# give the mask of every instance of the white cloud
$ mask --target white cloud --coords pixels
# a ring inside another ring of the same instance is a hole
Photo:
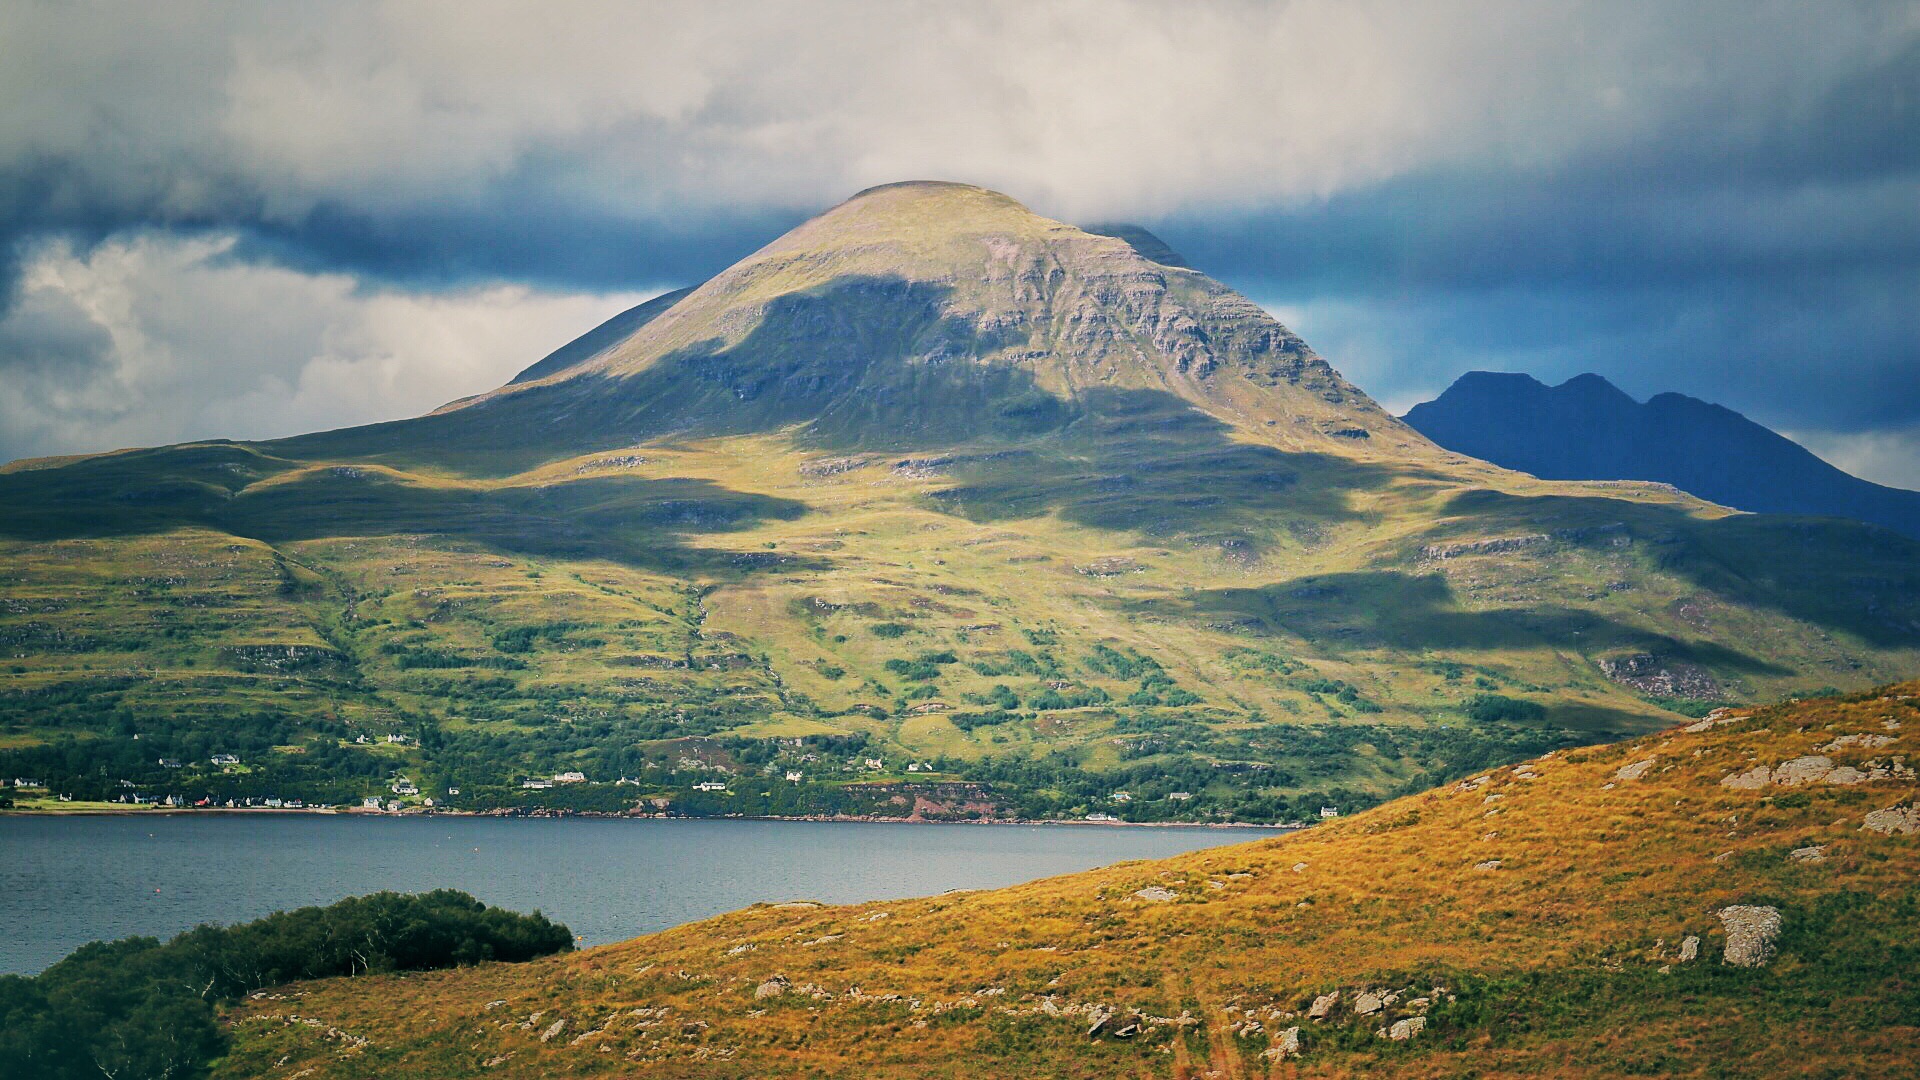
[[[83,254],[63,243],[45,244],[26,261],[18,302],[0,325],[0,456],[91,451],[209,437],[271,437],[419,414],[458,396],[490,389],[549,351],[650,294],[559,294],[506,284],[434,293],[359,288],[348,274],[310,274],[232,259],[233,236],[187,239],[149,234],[102,244]]]
[[[188,216],[247,204],[266,216],[296,216],[318,200],[340,200],[361,209],[462,200],[529,163],[553,165],[542,178],[609,209],[649,219],[718,203],[815,208],[875,182],[932,177],[986,182],[1063,215],[1148,214],[1201,201],[1306,200],[1415,170],[1496,163],[1531,171],[1706,117],[1727,128],[1766,122],[1784,97],[1802,100],[1902,48],[1918,17],[1894,4],[1775,5],[1761,18],[1746,4],[1647,5],[1497,0],[1314,0],[1169,4],[1136,0],[986,0],[978,3],[734,2],[637,5],[619,0],[346,1],[321,5],[264,6],[174,2],[85,11],[62,5],[10,4],[0,16],[0,160],[74,162],[69,195],[85,200],[122,199]]]
[[[1908,429],[1859,432],[1796,431],[1783,433],[1835,466],[1854,475],[1883,485],[1920,491],[1920,426]]]

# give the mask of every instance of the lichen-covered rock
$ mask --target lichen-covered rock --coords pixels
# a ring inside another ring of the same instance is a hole
[[[1762,765],[1743,773],[1729,775],[1720,781],[1721,786],[1734,789],[1749,790],[1761,788],[1767,785],[1772,779],[1772,773],[1769,767]]]
[[[1354,1000],[1353,1009],[1356,1014],[1364,1016],[1380,1011],[1384,1006],[1382,998],[1374,992],[1362,992]]]
[[[1295,1026],[1280,1032],[1272,1044],[1262,1053],[1262,1057],[1272,1060],[1284,1060],[1302,1056],[1301,1027]]]
[[[1307,1011],[1307,1016],[1311,1019],[1317,1020],[1326,1018],[1337,1004],[1340,997],[1339,990],[1328,994],[1317,996]]]
[[[1897,806],[1867,813],[1862,827],[1867,830],[1889,835],[1920,832],[1920,803],[1909,806]]]
[[[1138,899],[1150,902],[1168,902],[1177,898],[1177,894],[1162,886],[1154,885],[1145,887],[1136,891],[1132,895]]]
[[[1737,905],[1721,909],[1717,914],[1728,933],[1722,962],[1732,966],[1745,967],[1763,967],[1774,955],[1776,942],[1782,926],[1782,919],[1778,909],[1768,906],[1751,906]]]
[[[1795,786],[1819,782],[1835,769],[1832,760],[1823,756],[1804,756],[1780,764],[1773,769],[1772,783],[1784,786]]]
[[[1397,1021],[1388,1027],[1377,1032],[1377,1036],[1396,1041],[1406,1041],[1425,1028],[1427,1021],[1425,1016],[1414,1016]]]
[[[1869,779],[1868,774],[1849,766],[1840,766],[1828,773],[1823,779],[1825,784],[1834,785],[1851,785],[1864,782]]]
[[[1657,763],[1657,758],[1650,757],[1622,767],[1616,771],[1615,778],[1621,780],[1637,780],[1642,778],[1651,767]]]
[[[543,1044],[559,1036],[565,1029],[568,1023],[567,1019],[563,1017],[555,1021],[541,1033],[540,1039]]]
[[[1792,861],[1807,863],[1817,863],[1825,860],[1826,845],[1809,845],[1789,851],[1789,857]]]
[[[755,1000],[763,1000],[779,996],[787,992],[791,985],[790,980],[783,975],[776,975],[761,983],[755,990]]]
[[[1700,939],[1697,935],[1688,935],[1682,940],[1678,958],[1680,962],[1691,962],[1698,958]]]
[[[1499,869],[1502,864],[1502,860],[1496,859],[1488,860],[1475,864],[1474,869],[1478,871],[1494,871]]]

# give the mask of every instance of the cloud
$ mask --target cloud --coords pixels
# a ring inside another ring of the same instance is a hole
[[[60,241],[41,246],[25,263],[16,304],[0,322],[0,458],[86,451],[208,437],[262,438],[407,416],[500,384],[533,359],[647,296],[646,292],[560,295],[507,284],[429,293],[360,288],[350,275],[307,273],[233,259],[234,236],[184,239],[153,233],[100,244],[83,253]]]
[[[1467,367],[1519,367],[1550,378],[1595,369],[1640,394],[1677,388],[1798,430],[1894,432],[1920,422],[1920,323],[1920,7],[1898,0],[1769,5],[1548,0],[1226,0],[1176,5],[1138,0],[903,0],[878,17],[867,1],[685,3],[351,0],[298,6],[162,0],[138,5],[14,3],[0,13],[0,294],[12,295],[0,359],[44,400],[133,415],[109,390],[138,376],[215,395],[243,361],[206,331],[164,363],[67,310],[66,293],[25,286],[56,238],[98,274],[138,249],[149,291],[171,272],[201,281],[215,264],[249,267],[254,288],[337,286],[324,318],[409,296],[423,313],[517,287],[530,361],[568,335],[534,343],[552,306],[702,279],[815,211],[871,184],[922,176],[983,182],[1064,220],[1143,220],[1205,269],[1297,318],[1310,341],[1390,403],[1434,391]],[[84,436],[0,414],[6,447],[77,446]],[[315,329],[275,312],[287,355],[321,356]],[[333,423],[316,382],[300,406]],[[235,406],[205,404],[195,433]]]

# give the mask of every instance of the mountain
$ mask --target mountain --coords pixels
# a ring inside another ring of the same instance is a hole
[[[1920,917],[1920,792],[1912,767],[1920,723],[1920,682],[1851,697],[1724,713],[1623,744],[1551,754],[1279,838],[1075,874],[1004,889],[835,908],[794,897],[619,944],[528,962],[446,972],[310,982],[256,996],[230,1017],[237,1045],[214,1076],[356,1076],[965,1077],[1908,1076],[1920,1007],[1913,928]]]
[[[1581,480],[1639,480],[1666,483],[1704,499],[1748,512],[1843,517],[1880,525],[1920,538],[1920,493],[1882,486],[1848,475],[1795,443],[1727,408],[1675,393],[1658,394],[1643,405],[1595,374],[1583,374],[1551,388],[1522,373],[1469,372],[1433,401],[1416,405],[1404,418],[1409,425],[1446,448],[1546,479]]]
[[[1884,682],[1920,669],[1920,543],[1848,521],[1739,515],[1655,485],[1547,482],[1447,452],[1380,408],[1288,329],[1136,228],[1081,230],[969,185],[910,182],[856,194],[694,289],[650,301],[540,361],[509,384],[407,420],[264,442],[213,441],[5,466],[0,486],[0,774],[48,781],[21,805],[141,798],[330,802],[618,812],[1282,820],[1360,806],[1545,750],[1648,731],[1717,703]]]

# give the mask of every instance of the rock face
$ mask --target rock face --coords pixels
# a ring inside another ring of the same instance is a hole
[[[755,990],[755,1000],[764,1000],[780,996],[787,992],[791,985],[790,980],[783,975],[776,975],[761,983]]]
[[[1743,773],[1726,776],[1720,782],[1721,786],[1734,789],[1749,790],[1762,788],[1772,781],[1772,772],[1770,767],[1762,765]]]
[[[1697,935],[1688,935],[1682,941],[1679,953],[1679,960],[1684,963],[1693,961],[1698,958],[1700,939]]]
[[[1370,1015],[1381,1010],[1384,1005],[1382,999],[1378,994],[1371,992],[1363,992],[1356,997],[1353,1006],[1354,1012],[1359,1015]]]
[[[1867,830],[1889,835],[1920,832],[1920,804],[1905,806],[1897,806],[1867,813],[1862,827]]]
[[[1307,1015],[1310,1019],[1318,1020],[1326,1018],[1339,1001],[1340,993],[1336,991],[1331,993],[1317,996],[1308,1010]]]
[[[1797,862],[1816,863],[1824,861],[1826,845],[1810,845],[1792,850],[1789,854],[1790,859]]]
[[[1132,895],[1141,900],[1151,902],[1168,902],[1177,898],[1177,894],[1162,886],[1154,885],[1137,890]]]
[[[1724,964],[1740,967],[1762,967],[1774,956],[1776,942],[1782,926],[1782,919],[1778,909],[1768,906],[1731,906],[1716,912],[1727,932],[1727,941],[1723,957]]]

